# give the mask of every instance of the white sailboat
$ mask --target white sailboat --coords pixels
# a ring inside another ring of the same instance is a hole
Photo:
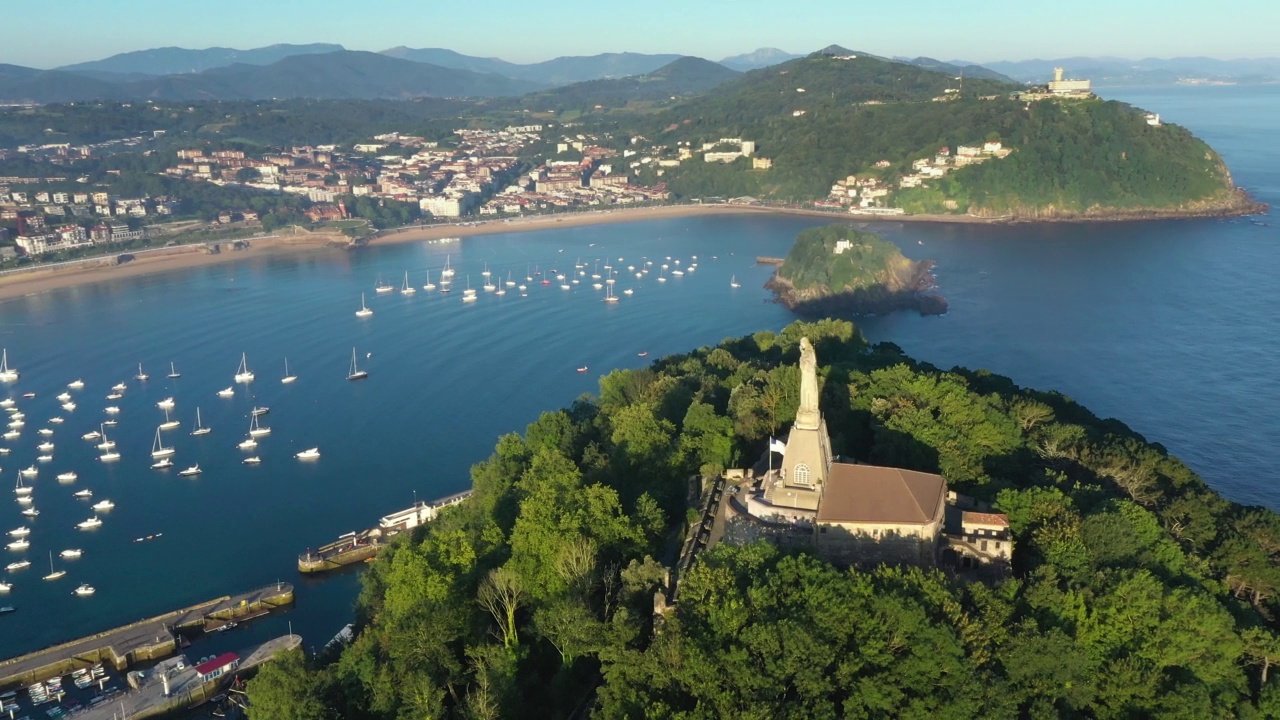
[[[484,269],[482,272],[482,277],[488,278],[491,276],[491,272],[487,266],[487,260],[484,264]]]
[[[234,378],[235,383],[248,383],[254,380],[254,374],[247,368],[247,357],[245,353],[242,353],[242,359]]]
[[[422,288],[427,291],[432,291],[436,289],[436,285],[431,282],[429,269],[426,273],[426,282]]]
[[[16,483],[15,489],[14,491],[17,496],[28,496],[33,492],[33,488],[24,485],[21,474],[19,474]]]
[[[261,427],[258,423],[258,414],[251,414],[251,423],[249,431],[249,437],[254,438],[265,436],[271,433],[270,427]]]
[[[484,284],[482,287],[484,291],[488,292],[492,292],[496,290],[497,286],[493,283],[491,279],[487,278]],[[486,271],[485,275],[488,275],[488,271]]]
[[[474,302],[477,298],[476,291],[470,287],[469,280],[469,274],[467,277],[467,287],[464,291],[462,300],[464,302]]]
[[[141,381],[145,381],[150,377],[143,370],[142,364],[139,362],[138,368],[138,372],[135,376],[135,379]]]
[[[603,302],[612,304],[613,303],[618,303],[620,298],[612,293],[612,285],[606,285],[606,295],[604,299],[603,297]]]
[[[732,275],[731,280],[730,287],[735,289],[741,286],[736,280],[736,275]]]
[[[416,288],[415,288],[409,284],[408,272],[406,271],[404,275],[403,283],[400,292],[403,295],[408,296],[416,293]]]
[[[171,367],[170,371],[167,375],[167,377],[172,379],[181,377],[181,373],[176,370],[175,364],[171,361]]]
[[[55,570],[52,557],[52,553],[51,550],[49,554],[50,564],[50,573],[43,578],[44,580],[49,581],[58,579],[66,575],[66,570]]]
[[[371,316],[374,312],[366,306],[364,292],[361,295],[361,308],[355,312],[355,315],[362,318]]]
[[[509,271],[507,279],[504,284],[508,288],[516,286],[516,282],[511,278],[511,272]]]
[[[211,432],[211,428],[205,427],[202,425],[200,411],[199,407],[197,407],[197,416],[196,427],[190,434],[193,436],[200,436],[208,434]]]
[[[289,384],[295,382],[298,376],[290,374],[287,360],[286,356],[285,361],[285,374],[281,381],[282,384]]]
[[[153,449],[150,454],[154,458],[161,458],[173,455],[175,451],[173,447],[164,447],[161,435],[161,430],[157,428],[153,444]]]
[[[394,291],[394,287],[383,283],[381,276],[379,273],[375,285],[375,294],[382,294]]]
[[[158,426],[158,429],[163,430],[170,430],[176,428],[180,425],[179,421],[170,419],[169,411],[165,408],[164,412],[165,416],[165,421]]]
[[[351,362],[349,372],[347,379],[350,381],[360,380],[368,377],[368,372],[363,370],[359,370],[357,364],[356,349],[353,347]]]
[[[7,361],[7,348],[0,352],[0,382],[13,382],[19,379],[20,374],[17,369],[9,367]]]
[[[441,272],[441,277],[445,279],[452,278],[456,272],[450,267],[450,257],[448,254],[446,257],[446,262]]]

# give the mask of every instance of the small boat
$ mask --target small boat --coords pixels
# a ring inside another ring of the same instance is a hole
[[[243,465],[244,464],[254,465],[262,463],[260,457],[256,456],[252,456],[242,460]]]
[[[101,462],[111,462],[116,461],[120,459],[120,454],[113,450],[104,453],[98,457]]]
[[[121,399],[124,395],[121,393],[114,392],[107,395],[106,398],[107,400],[112,401]]]
[[[230,621],[213,629],[214,632],[224,632],[235,628],[239,625],[235,621]]]
[[[570,290],[572,286],[569,284],[561,284],[560,287],[563,290]]]
[[[251,450],[257,447],[257,441],[252,437],[248,437],[243,441],[238,444],[237,447],[242,450]]]
[[[48,422],[51,424],[62,424],[65,420],[59,416],[55,416],[50,418]]]
[[[73,497],[84,499],[92,498],[92,490],[88,489],[83,489],[73,493]]]
[[[40,511],[32,507],[22,509],[21,514],[27,517],[36,517],[40,515]]]
[[[30,529],[24,526],[15,529],[8,532],[8,535],[12,537],[24,537],[30,534]]]
[[[20,538],[7,544],[7,549],[14,551],[20,551],[28,549],[31,543],[25,538]]]
[[[508,277],[504,283],[506,287],[516,287],[516,281],[512,280],[510,271],[509,270]]]
[[[634,290],[632,288],[628,288],[623,291],[623,295],[627,295],[629,296],[634,294]]]
[[[234,396],[234,387],[229,387],[224,389],[217,392],[218,397],[230,397]]]
[[[84,388],[85,385],[82,379],[78,379],[68,383],[67,387],[71,389],[79,390]]]
[[[17,439],[21,436],[21,432],[15,429],[11,429],[4,433],[2,437],[7,440]]]
[[[151,464],[151,469],[162,470],[173,467],[173,463],[171,459],[167,457],[165,457]]]
[[[37,457],[37,462],[43,463],[47,463],[52,461],[53,459],[52,455],[41,455]]]
[[[173,447],[164,447],[161,435],[161,430],[157,428],[153,442],[153,449],[150,454],[154,458],[165,458],[173,455],[175,451]]]
[[[91,596],[97,591],[93,586],[86,584],[80,584],[74,592],[75,595],[80,596]]]
[[[7,361],[7,349],[4,349],[0,357],[0,382],[13,382],[19,379],[20,375],[17,369],[9,367]]]
[[[54,580],[63,577],[67,572],[60,570],[55,570],[52,557],[52,553],[50,551],[49,555],[51,572],[42,579],[47,580]]]
[[[82,521],[76,525],[77,529],[86,530],[93,529],[102,526],[102,521],[95,515],[83,521]]]
[[[208,434],[211,432],[211,428],[204,427],[201,422],[200,410],[197,406],[197,420],[195,429],[190,434],[193,436],[200,436]]]
[[[21,474],[18,475],[14,492],[20,497],[29,496],[33,491],[33,489],[24,485],[23,483]]]
[[[164,409],[165,419],[166,420],[157,427],[162,430],[168,430],[176,428],[180,426],[180,421],[170,419],[168,409]]]
[[[265,436],[271,433],[270,427],[261,427],[258,423],[258,414],[251,414],[251,423],[249,431],[249,437],[254,438]]]
[[[0,581],[0,592],[9,592],[12,588],[12,584]],[[6,606],[4,607],[0,607],[0,614],[4,614],[12,612],[16,609],[10,606]],[[0,699],[0,705],[7,709],[9,707],[6,703],[14,698],[8,698]]]
[[[34,501],[33,496],[29,495],[21,495],[16,498],[16,502],[22,505],[31,505]]]
[[[380,294],[388,293],[393,291],[394,287],[383,282],[380,275],[378,275],[375,285],[375,293]]]
[[[254,380],[254,373],[247,368],[247,357],[245,353],[242,353],[242,360],[233,379],[237,383],[248,383]]]
[[[173,409],[175,402],[174,398],[170,396],[156,403],[156,406],[161,409]]]
[[[143,370],[142,364],[139,362],[138,368],[138,372],[135,376],[135,379],[141,381],[145,381],[150,377]]]
[[[8,423],[8,428],[13,429],[20,429],[25,426],[25,422],[21,419],[16,416],[11,416],[15,418]]]
[[[83,554],[83,549],[67,549],[60,552],[60,557],[67,559],[73,559],[80,558]]]
[[[25,399],[32,399],[36,397],[36,393],[32,392],[25,392],[27,393],[23,393],[22,397]]]
[[[118,383],[113,385],[111,389],[118,393],[123,393],[127,388],[126,383]]]
[[[7,565],[5,569],[9,572],[13,572],[27,568],[31,564],[29,560],[20,560]]]
[[[39,435],[46,436],[51,436],[54,431],[49,428],[42,428],[37,431]]]
[[[105,424],[99,427],[100,429],[102,442],[98,443],[96,447],[100,450],[107,451],[114,449],[116,447],[116,443],[108,438],[105,433]]]
[[[176,370],[175,364],[171,361],[171,367],[170,371],[167,375],[167,377],[172,379],[181,377],[181,373]]]
[[[437,285],[431,282],[429,269],[426,273],[426,281],[423,287],[424,291],[432,291],[436,289]]]
[[[577,372],[580,373],[584,373],[588,372],[589,368],[588,366],[582,366],[584,367],[577,368]]]
[[[61,482],[72,482],[77,481],[78,477],[77,473],[73,472],[67,472],[56,475],[56,479]]]
[[[446,262],[441,272],[441,278],[452,278],[456,272],[450,267],[450,256],[446,254]]]
[[[355,312],[355,316],[362,318],[371,316],[374,312],[368,308],[365,302],[365,296],[362,292],[361,299],[362,297],[361,308]]]
[[[115,415],[120,413],[120,408],[116,406],[109,406],[104,409],[104,413],[110,415]]]
[[[53,450],[55,446],[54,443],[46,441],[41,443],[37,445],[37,450],[41,452],[48,452]]]
[[[736,280],[736,274],[731,277],[730,287],[735,289],[741,286]]]
[[[102,426],[109,426],[113,427],[118,425],[118,421],[114,418],[110,418],[103,421]]]
[[[109,499],[104,499],[92,505],[92,509],[96,511],[108,511],[114,508],[115,504]]]
[[[68,392],[64,392],[57,395],[55,399],[61,402],[66,402],[71,400],[72,396]]]
[[[199,475],[202,472],[198,464],[178,472],[178,476],[183,477],[187,477]]]
[[[67,402],[60,405],[64,411],[71,412],[75,410],[77,406],[75,402]]]
[[[404,275],[403,285],[399,293],[406,296],[412,295],[416,293],[416,288],[415,288],[409,284],[408,273],[407,270]]]
[[[251,415],[255,417],[264,415],[270,413],[270,408],[267,406],[255,406],[251,411]]]
[[[20,471],[20,477],[35,478],[38,474],[38,468],[34,465]]]
[[[287,356],[284,361],[285,365],[285,374],[281,381],[282,384],[290,384],[296,381],[297,377],[294,375],[290,374],[287,360]]]
[[[307,460],[316,459],[320,457],[320,452],[318,448],[311,448],[295,454],[296,459]]]
[[[102,436],[101,432],[97,431],[93,431],[83,434],[81,438],[88,441],[99,440]]]
[[[350,381],[365,379],[368,377],[368,372],[363,370],[359,370],[357,366],[356,349],[353,347],[350,369],[347,378]]]
[[[488,278],[492,275],[491,271],[487,268],[487,260],[484,264],[484,268],[481,274],[483,277]]]
[[[608,303],[618,303],[620,298],[612,293],[612,285],[608,285],[606,288],[606,296],[602,300],[603,302]]]
[[[10,454],[11,450],[10,448],[0,448],[0,455],[6,455]]]

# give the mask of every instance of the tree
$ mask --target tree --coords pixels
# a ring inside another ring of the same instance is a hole
[[[254,678],[248,682],[249,716],[252,720],[324,720],[329,717],[322,697],[323,687],[323,677],[309,668],[301,650],[290,650],[281,653],[265,664]]]
[[[519,642],[516,625],[516,612],[524,601],[524,593],[519,577],[514,571],[504,568],[499,568],[490,572],[481,583],[478,594],[478,601],[493,617],[498,624],[504,647],[510,649],[515,647]]]

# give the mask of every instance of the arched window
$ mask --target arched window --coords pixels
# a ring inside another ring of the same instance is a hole
[[[811,485],[810,474],[810,470],[806,464],[800,463],[795,466],[794,479],[794,483],[801,485]]]

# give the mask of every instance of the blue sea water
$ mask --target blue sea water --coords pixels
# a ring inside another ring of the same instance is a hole
[[[23,524],[32,527],[30,552],[0,551],[0,566],[26,555],[34,567],[7,576],[16,586],[0,603],[20,609],[0,619],[0,658],[213,597],[284,579],[299,585],[296,609],[207,643],[198,655],[284,633],[287,622],[317,648],[350,619],[359,573],[303,580],[295,570],[296,554],[414,502],[465,489],[470,465],[488,456],[497,437],[594,389],[601,373],[763,329],[778,329],[793,319],[761,288],[771,269],[753,264],[757,255],[783,255],[796,233],[822,219],[728,215],[473,237],[452,245],[416,243],[275,257],[93,284],[0,302],[0,343],[24,375],[4,393],[37,392],[33,400],[19,400],[28,422],[10,456],[0,456],[0,487],[35,460],[38,428],[56,414],[54,459],[34,482],[39,518],[23,518],[16,504],[0,500],[0,533]],[[1103,416],[1115,416],[1176,453],[1231,499],[1279,508],[1280,383],[1271,368],[1280,346],[1280,322],[1271,306],[1280,287],[1275,213],[1263,218],[1099,225],[951,226],[884,224],[875,226],[912,257],[937,259],[940,284],[952,307],[943,318],[897,314],[863,321],[863,332],[937,365],[985,367],[1027,386],[1062,390]],[[1280,202],[1280,87],[1114,91],[1114,95],[1186,125],[1222,152],[1239,182],[1264,201]],[[398,286],[405,270],[420,288],[429,268],[435,281],[448,253],[458,285],[480,286],[485,262],[497,278],[523,277],[528,266],[571,273],[578,257],[590,266],[699,258],[697,271],[661,284],[623,275],[616,286],[636,293],[608,306],[585,280],[571,291],[530,282],[528,297],[487,295],[465,306],[459,294],[373,295],[377,275]],[[176,467],[200,463],[203,475],[185,479],[147,468],[160,399],[173,395],[183,427],[165,435],[177,446]],[[102,464],[80,434],[96,428],[107,404],[119,405],[119,464]],[[257,468],[240,464],[249,410],[254,404],[271,406]],[[71,492],[86,487],[118,504],[95,532],[73,529],[93,512]],[[258,379],[226,400],[215,393],[230,384],[242,351]],[[77,377],[86,381],[74,413],[62,412],[53,397]],[[371,378],[359,384],[344,380],[353,346]],[[49,551],[69,575],[56,583],[40,581]],[[313,445],[322,449],[319,462],[299,463],[292,454]],[[197,406],[212,435],[189,437]],[[362,321],[354,316],[363,291],[376,314]],[[121,401],[104,400],[112,383],[130,385]],[[71,596],[80,581],[98,587],[92,599]],[[60,549],[84,548],[79,561],[56,558]],[[298,383],[281,385],[286,355]],[[145,384],[131,380],[140,361],[152,377]],[[63,486],[53,476],[72,469],[78,482]],[[183,377],[165,379],[171,360]]]

